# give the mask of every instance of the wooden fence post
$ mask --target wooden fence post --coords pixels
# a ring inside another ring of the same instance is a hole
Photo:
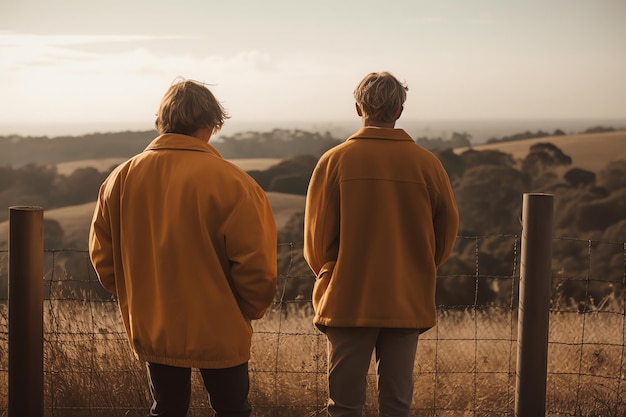
[[[546,407],[546,389],[550,302],[553,225],[553,194],[528,193],[523,195],[522,234],[519,299],[517,371],[515,406],[515,417],[545,417]]]
[[[9,207],[9,250],[8,325],[9,332],[8,343],[9,353],[8,376],[8,417],[43,417],[43,211],[42,207],[22,206]]]

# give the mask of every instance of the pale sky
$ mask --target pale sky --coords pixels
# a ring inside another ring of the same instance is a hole
[[[226,0],[222,1],[162,0],[1,0],[0,9],[0,134],[3,125],[59,123],[111,123],[152,126],[161,96],[177,76],[206,82],[231,115],[231,121],[331,121],[355,118],[352,91],[360,79],[371,71],[390,71],[409,86],[404,119],[626,118],[626,0],[431,0],[356,0]]]

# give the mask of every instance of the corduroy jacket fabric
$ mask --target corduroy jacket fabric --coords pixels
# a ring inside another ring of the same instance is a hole
[[[453,250],[459,223],[458,211],[448,176],[438,158],[420,146],[402,129],[370,127],[364,127],[341,144],[328,151],[320,158],[310,181],[305,207],[304,257],[317,277],[313,291],[314,321],[317,325],[336,327],[383,327],[428,329],[436,324],[435,288],[437,267],[447,259]]]
[[[276,289],[276,226],[266,194],[245,172],[226,160],[209,144],[187,135],[165,134],[154,139],[145,150],[115,169],[102,184],[90,231],[89,248],[91,259],[103,287],[117,296],[121,313],[132,348],[139,359],[173,366],[203,368],[224,368],[239,365],[249,360],[252,334],[251,320],[261,318],[273,300]]]

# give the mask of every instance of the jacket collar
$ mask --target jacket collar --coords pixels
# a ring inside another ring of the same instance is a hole
[[[366,139],[382,139],[389,140],[410,141],[414,141],[411,137],[407,132],[402,129],[396,128],[365,127],[363,127],[346,140],[359,139],[361,138]]]
[[[217,150],[207,143],[193,137],[187,135],[167,133],[159,136],[150,143],[145,149],[145,151],[154,150],[184,150],[206,152],[221,158],[221,156]]]

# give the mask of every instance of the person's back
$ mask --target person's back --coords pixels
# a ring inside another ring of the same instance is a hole
[[[326,152],[320,159],[312,175],[306,199],[304,257],[317,277],[313,292],[314,322],[327,336],[329,343],[329,396],[328,411],[331,416],[361,416],[365,398],[366,378],[372,353],[376,353],[378,372],[379,406],[381,416],[409,416],[412,397],[412,373],[419,334],[436,323],[435,289],[436,269],[452,252],[458,227],[458,212],[448,177],[441,163],[433,154],[417,145],[404,130],[395,128],[395,123],[402,113],[407,88],[388,73],[371,73],[363,79],[354,92],[357,112],[364,126],[344,143]]]
[[[199,368],[214,409],[219,416],[242,416],[251,414],[248,402],[248,367],[252,330],[250,320],[261,318],[273,300],[276,288],[276,228],[267,196],[254,180],[240,169],[223,159],[207,141],[222,125],[227,115],[207,88],[193,81],[183,81],[170,87],[162,100],[156,124],[161,135],[152,141],[145,150],[114,170],[102,184],[90,232],[90,255],[102,286],[117,296],[130,343],[137,357],[147,363],[154,403],[150,415],[184,415],[190,403],[190,368]]]
[[[420,147],[401,130],[365,127],[321,158],[317,171],[326,171],[339,195],[338,202],[341,211],[339,240],[341,249],[337,255],[333,273],[334,278],[333,289],[317,307],[315,319],[317,323],[330,326],[373,326],[427,328],[434,326],[434,280],[437,266],[444,254],[437,250],[434,242],[454,241],[456,230],[447,231],[435,226],[433,219],[447,219],[451,196],[448,180],[438,159],[430,152]],[[313,185],[308,197],[313,205],[318,196]]]
[[[247,258],[247,266],[270,269],[275,260],[272,250],[259,251],[253,246],[274,237],[270,210],[263,204],[263,191],[240,169],[219,157],[199,141],[181,143],[177,135],[165,134],[153,141],[146,150],[120,167],[114,180],[106,184],[110,187],[109,204],[118,198],[119,218],[113,213],[110,218],[119,234],[122,270],[116,280],[116,291],[124,293],[129,310],[127,324],[134,348],[143,360],[165,363],[172,365],[205,368],[234,366],[249,359],[249,319],[260,318],[274,294],[274,286],[261,284],[242,305],[230,288],[254,277],[235,276],[227,266],[231,256],[224,244],[224,237],[238,235],[238,245],[251,245],[247,249],[255,258]],[[249,231],[263,221],[263,234],[250,235]],[[215,351],[225,352],[216,357]],[[221,337],[206,337],[213,334]]]

